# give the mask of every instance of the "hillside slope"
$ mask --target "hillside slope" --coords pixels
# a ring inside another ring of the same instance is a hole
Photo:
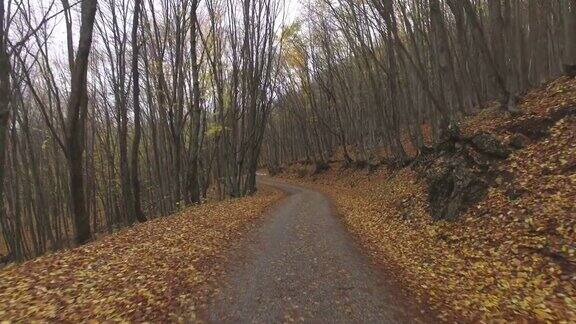
[[[215,284],[222,275],[226,254],[238,238],[258,223],[265,209],[283,196],[278,190],[264,189],[254,196],[245,198],[211,202],[189,208],[169,217],[155,219],[132,227],[77,248],[43,256],[21,264],[13,264],[0,270],[0,320],[54,322],[82,322],[88,320],[129,322],[172,322],[193,321],[196,317],[195,310],[209,299],[215,288]]]
[[[463,122],[461,126],[463,136],[469,138],[482,133],[490,134],[511,152],[508,157],[489,162],[495,173],[483,197],[453,221],[434,221],[430,213],[430,200],[427,181],[414,165],[398,170],[390,170],[382,166],[374,171],[345,168],[333,163],[329,171],[314,175],[303,165],[293,165],[281,176],[309,184],[328,193],[334,200],[347,226],[376,262],[390,269],[397,279],[416,295],[436,308],[444,319],[462,319],[467,321],[528,319],[543,321],[576,321],[576,155],[576,80],[562,78],[522,96],[520,103],[521,115],[512,116],[492,108],[483,109],[478,115]]]

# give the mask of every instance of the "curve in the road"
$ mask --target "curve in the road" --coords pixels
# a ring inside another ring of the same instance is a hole
[[[278,188],[288,193],[288,197],[273,209],[263,223],[240,248],[246,255],[238,262],[233,262],[228,271],[225,283],[207,309],[205,317],[208,322],[223,323],[271,323],[293,321],[332,323],[387,323],[419,321],[420,316],[413,314],[413,307],[406,308],[406,302],[398,299],[380,272],[374,269],[355,244],[333,212],[330,201],[321,193],[268,178],[260,178],[260,183]]]

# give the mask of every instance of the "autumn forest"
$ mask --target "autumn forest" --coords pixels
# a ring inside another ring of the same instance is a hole
[[[0,319],[64,321],[243,322],[311,321],[320,322],[468,322],[499,320],[576,321],[575,249],[576,235],[576,0],[0,0]]]

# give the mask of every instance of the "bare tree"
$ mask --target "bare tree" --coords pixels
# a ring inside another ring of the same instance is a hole
[[[134,9],[132,27],[132,75],[134,122],[134,136],[132,145],[131,168],[132,192],[134,196],[133,200],[134,204],[133,210],[135,214],[135,218],[140,222],[146,221],[146,217],[142,209],[141,202],[141,195],[139,171],[139,161],[141,134],[141,116],[140,93],[140,83],[139,60],[140,46],[139,41],[140,15],[142,4],[142,0],[134,0]]]
[[[91,237],[89,217],[87,213],[84,186],[83,162],[85,127],[88,102],[87,83],[88,61],[92,43],[92,36],[97,6],[97,0],[86,0],[82,2],[81,11],[81,23],[78,47],[71,73],[71,89],[67,107],[66,138],[66,152],[70,182],[71,201],[74,218],[74,222],[76,234],[75,240],[77,244],[82,244],[88,241]]]

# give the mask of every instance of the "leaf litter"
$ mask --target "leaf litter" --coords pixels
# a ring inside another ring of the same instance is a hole
[[[186,322],[195,320],[195,309],[204,304],[214,290],[214,284],[221,274],[227,251],[240,236],[262,216],[264,210],[283,195],[278,190],[264,187],[257,195],[245,198],[211,202],[189,208],[168,217],[157,218],[110,235],[80,247],[43,256],[21,264],[13,264],[0,270],[0,320],[25,321],[77,322],[89,320],[102,321],[119,321]]]

